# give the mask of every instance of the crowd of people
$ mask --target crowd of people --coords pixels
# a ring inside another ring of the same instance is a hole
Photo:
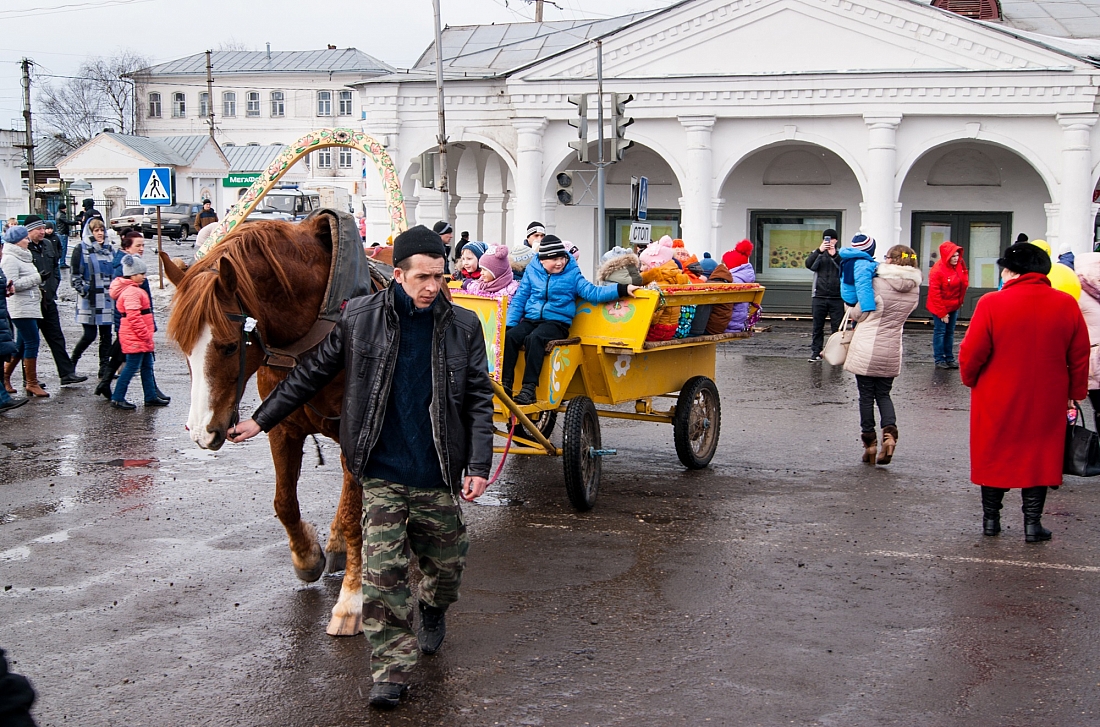
[[[79,215],[70,221],[65,205],[61,205],[55,221],[30,214],[21,222],[9,218],[2,235],[3,245],[0,249],[0,285],[5,291],[0,312],[0,357],[3,361],[3,387],[0,391],[0,412],[20,407],[31,398],[50,398],[46,382],[39,376],[38,357],[43,340],[49,349],[58,374],[59,387],[87,382],[89,376],[78,373],[77,366],[90,345],[98,340],[98,368],[94,393],[104,397],[114,409],[133,410],[137,406],[126,399],[130,379],[140,371],[145,406],[166,406],[171,399],[157,388],[153,371],[153,333],[155,329],[151,291],[143,258],[145,239],[140,229],[125,231],[120,238],[106,229],[103,216],[87,198]],[[60,320],[58,289],[66,276],[76,295],[75,319],[84,330],[70,354]],[[80,241],[68,253],[69,232],[74,227],[80,231]],[[26,396],[19,396],[18,383]]]

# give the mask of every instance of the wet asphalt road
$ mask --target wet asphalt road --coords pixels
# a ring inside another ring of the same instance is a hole
[[[91,395],[92,384],[76,385],[0,418],[0,644],[40,693],[35,715],[40,725],[999,725],[1100,725],[1100,666],[1096,658],[1100,583],[1100,508],[1096,482],[1071,479],[1047,500],[1052,543],[1024,545],[1018,494],[1007,496],[1003,536],[983,539],[977,490],[967,479],[968,396],[956,373],[933,370],[927,329],[909,332],[907,364],[895,387],[901,437],[894,464],[884,469],[861,465],[854,379],[829,365],[806,363],[808,325],[781,321],[753,340],[720,346],[717,379],[723,402],[722,445],[710,469],[689,473],[678,464],[668,426],[602,419],[604,444],[619,451],[606,460],[599,501],[592,512],[578,515],[565,501],[559,460],[513,457],[483,503],[466,507],[473,545],[461,599],[449,614],[447,642],[439,656],[424,659],[406,703],[396,713],[374,714],[365,704],[370,685],[364,636],[335,640],[324,633],[340,580],[303,584],[294,578],[282,528],[272,514],[272,463],[262,438],[212,454],[198,450],[184,433],[189,385],[183,358],[163,340],[163,305],[157,381],[175,400],[167,409],[117,413]],[[326,533],[339,491],[338,448],[322,440],[325,465],[308,451],[299,492],[304,515]],[[45,360],[39,371],[56,384],[54,368]],[[257,399],[253,387],[242,409],[249,412]]]

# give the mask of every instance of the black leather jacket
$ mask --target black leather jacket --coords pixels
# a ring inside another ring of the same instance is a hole
[[[29,243],[28,248],[32,254],[34,264],[38,270],[42,279],[43,301],[56,301],[60,278],[60,268],[61,254],[60,241],[50,236],[45,236],[40,243]]]
[[[360,479],[381,430],[393,377],[399,338],[399,319],[394,309],[394,283],[384,291],[350,300],[330,335],[298,364],[257,409],[253,418],[266,433],[327,385],[342,369],[347,371],[340,428],[341,448],[350,471]],[[433,304],[435,331],[432,350],[433,394],[430,409],[436,452],[442,465],[444,480],[456,494],[461,487],[463,473],[488,478],[493,457],[493,396],[487,368],[487,356],[481,323],[474,313],[451,304],[441,293]]]

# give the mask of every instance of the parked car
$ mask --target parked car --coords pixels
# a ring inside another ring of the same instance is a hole
[[[317,191],[300,189],[295,185],[280,185],[267,193],[250,216],[249,220],[276,220],[299,221],[321,206],[320,197]]]
[[[161,207],[161,227],[163,235],[174,240],[180,240],[188,238],[194,230],[194,220],[196,215],[201,209],[201,203],[180,203]],[[150,212],[147,218],[148,222],[143,222],[142,230],[146,238],[152,238],[156,231],[156,208],[150,208]]]
[[[152,207],[132,207],[124,209],[120,215],[110,219],[110,228],[120,234],[127,229],[143,229],[148,222],[150,213],[156,215]]]

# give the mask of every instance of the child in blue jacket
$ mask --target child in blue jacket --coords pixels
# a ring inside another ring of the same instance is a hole
[[[857,234],[852,240],[851,245],[838,251],[841,262],[841,275],[840,292],[845,304],[854,307],[858,302],[863,313],[868,313],[876,309],[873,286],[873,281],[878,264],[874,259],[876,244],[875,240],[867,235]]]
[[[549,341],[567,338],[576,310],[577,297],[594,304],[607,303],[633,293],[639,286],[623,284],[594,285],[585,279],[577,263],[557,236],[549,234],[542,239],[538,254],[539,264],[529,264],[519,287],[509,304],[501,385],[511,396],[513,389],[514,374],[521,347],[526,347],[525,366],[521,392],[514,397],[517,404],[525,405],[535,403],[535,393]]]

